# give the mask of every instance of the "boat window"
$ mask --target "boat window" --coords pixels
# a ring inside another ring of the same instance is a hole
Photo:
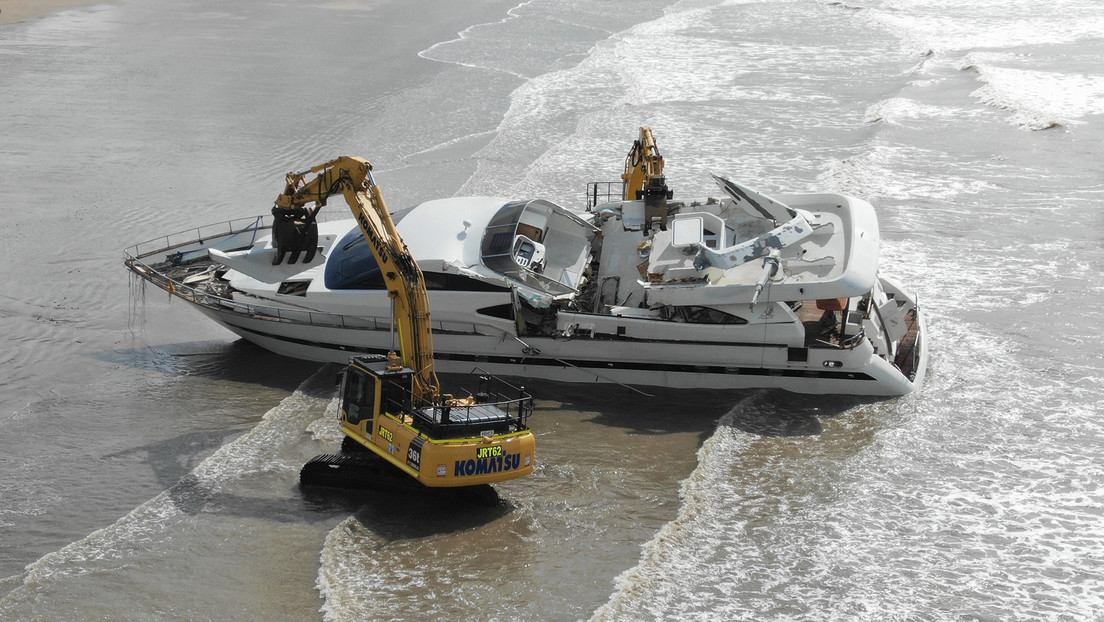
[[[477,310],[478,314],[510,320],[514,319],[514,306],[510,303],[481,308]]]
[[[386,289],[383,278],[374,255],[359,227],[355,226],[330,250],[330,256],[326,263],[324,278],[325,286],[332,290],[359,289]],[[391,219],[397,226],[414,208],[410,207],[391,212]]]
[[[385,289],[384,281],[377,262],[359,227],[350,230],[333,248],[327,263],[324,277],[326,287],[331,290],[366,289]]]
[[[661,316],[667,320],[689,323],[716,324],[728,325],[749,323],[746,319],[713,308],[693,306],[682,306],[674,307],[668,306],[661,309]]]
[[[278,287],[277,294],[295,296],[306,296],[307,291],[310,281],[287,281],[281,283]]]
[[[526,205],[526,201],[513,201],[503,206],[488,223],[484,233],[481,245],[481,253],[484,257],[502,255],[509,255],[512,248],[515,232],[522,213]]]
[[[504,287],[459,274],[431,272],[423,272],[427,290],[445,291],[490,292],[509,292],[509,288]]]

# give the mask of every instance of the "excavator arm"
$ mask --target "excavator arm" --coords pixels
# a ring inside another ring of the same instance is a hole
[[[277,197],[273,208],[274,232],[278,253],[277,262],[289,251],[295,254],[305,249],[312,256],[317,237],[315,217],[333,194],[342,195],[352,212],[379,266],[394,306],[393,311],[399,337],[403,365],[414,370],[413,391],[415,399],[421,399],[426,404],[435,404],[439,399],[440,391],[434,368],[428,297],[423,274],[397,231],[380,189],[371,175],[372,164],[363,158],[342,156],[299,173],[287,173],[285,190]],[[317,175],[307,182],[307,176]]]
[[[650,229],[657,220],[659,228],[666,229],[667,216],[666,201],[672,197],[672,193],[667,187],[663,173],[664,160],[658,149],[650,126],[641,126],[639,138],[634,143],[627,156],[625,164],[625,171],[622,176],[624,190],[622,199],[628,201],[644,199],[645,205],[645,229]]]
[[[638,195],[644,191],[648,184],[649,180],[663,176],[664,160],[658,149],[650,126],[642,126],[640,130],[639,138],[635,141],[626,158],[625,170],[622,176],[624,183],[623,200],[633,200],[643,198]]]

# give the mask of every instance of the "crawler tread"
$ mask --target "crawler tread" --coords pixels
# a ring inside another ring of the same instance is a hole
[[[321,487],[358,490],[382,490],[414,492],[420,494],[438,494],[451,495],[463,502],[485,507],[497,507],[502,505],[501,499],[493,486],[487,484],[452,488],[435,489],[426,487],[370,451],[335,454],[322,454],[314,457],[303,466],[300,472],[300,487]]]

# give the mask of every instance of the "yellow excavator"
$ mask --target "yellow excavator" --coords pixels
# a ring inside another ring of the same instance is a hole
[[[489,377],[482,377],[477,392],[461,398],[442,393],[434,369],[428,296],[423,274],[399,234],[371,172],[372,166],[366,159],[342,156],[300,173],[287,173],[285,190],[277,197],[273,210],[273,237],[277,250],[276,262],[296,262],[301,252],[310,260],[317,251],[317,214],[334,193],[344,196],[381,270],[392,305],[401,354],[353,356],[341,380],[340,428],[344,435],[341,454],[323,454],[312,459],[301,469],[300,484],[346,487],[394,487],[396,470],[430,488],[462,488],[483,500],[498,501],[490,484],[531,474],[535,463],[535,439],[527,424],[534,402],[523,389],[513,388],[514,398],[492,389]]]
[[[663,174],[664,160],[660,153],[650,126],[641,126],[638,139],[634,143],[626,158],[625,171],[622,176],[624,190],[622,199],[628,201],[644,199],[645,212],[645,231],[651,230],[654,226],[666,230],[667,221],[667,201],[673,197],[673,192],[668,188]]]

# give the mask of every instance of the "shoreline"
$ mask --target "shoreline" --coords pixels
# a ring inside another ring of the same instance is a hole
[[[88,6],[100,3],[105,0],[0,0],[0,26],[33,20],[61,11]]]

